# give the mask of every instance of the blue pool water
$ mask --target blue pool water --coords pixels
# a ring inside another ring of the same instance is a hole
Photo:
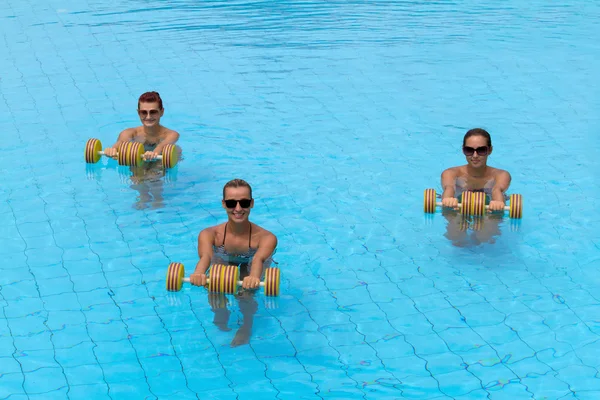
[[[359,399],[597,399],[600,395],[600,288],[599,137],[600,3],[591,1],[519,1],[387,2],[335,1],[321,2],[6,0],[0,6],[0,399],[231,399]],[[254,187],[253,221],[276,233],[280,242],[276,258],[282,271],[282,294],[275,302],[259,294],[250,345],[229,347],[241,319],[239,304],[230,298],[229,333],[216,328],[205,289],[186,286],[177,294],[165,291],[165,271],[170,261],[184,262],[189,273],[197,261],[196,236],[203,228],[226,220],[219,201],[223,183],[235,177],[247,179]],[[442,169],[465,162],[459,151],[463,134],[474,126],[490,130],[495,148],[489,163],[512,172],[511,193],[522,193],[525,203],[522,223],[486,220],[481,231],[466,231],[451,241],[447,236],[454,225],[439,213],[427,219],[422,212],[423,189],[438,186]],[[156,89],[165,101],[164,125],[180,132],[185,158],[164,180],[133,186],[127,169],[110,160],[86,167],[83,158],[84,143],[93,136],[110,145],[122,129],[138,124],[135,108],[139,94]]]

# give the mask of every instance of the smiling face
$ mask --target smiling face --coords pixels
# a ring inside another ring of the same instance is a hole
[[[159,102],[139,102],[138,113],[141,123],[146,127],[150,127],[159,125],[160,119],[164,113],[164,109],[161,108]]]
[[[491,146],[488,146],[488,139],[480,135],[474,135],[467,138],[463,147],[463,152],[469,165],[475,168],[479,168],[483,167],[487,165],[487,159],[492,150]]]
[[[240,223],[248,220],[251,209],[254,205],[254,201],[251,196],[250,189],[244,186],[238,187],[226,187],[224,191],[224,198],[222,201],[222,206],[227,212],[229,221],[235,223]]]

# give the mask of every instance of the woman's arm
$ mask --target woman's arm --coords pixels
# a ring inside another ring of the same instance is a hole
[[[511,176],[508,172],[504,170],[500,170],[495,177],[495,183],[492,189],[491,200],[490,199],[489,210],[492,211],[500,211],[504,210],[505,204],[504,194],[508,189],[510,185],[511,181]]]
[[[104,152],[106,156],[112,157],[116,157],[117,155],[118,146],[122,143],[131,141],[133,139],[135,132],[135,128],[127,128],[120,133],[114,145],[105,149]]]
[[[455,184],[457,176],[457,168],[449,168],[444,171],[441,176],[441,182],[443,191],[442,196],[442,206],[449,208],[458,208],[458,201],[455,197],[456,190],[455,188],[456,184]]]
[[[206,271],[210,264],[213,254],[213,246],[215,234],[215,230],[214,227],[205,229],[198,234],[198,247],[199,261],[197,262],[195,271],[190,276],[190,282],[195,285],[202,286],[206,285]]]
[[[266,231],[266,233],[260,238],[257,251],[253,258],[250,270],[250,274],[244,278],[243,285],[244,288],[257,288],[260,283],[260,279],[263,273],[263,265],[266,259],[272,255],[277,245],[277,239],[275,235],[270,232]]]
[[[164,147],[168,144],[175,144],[178,140],[180,136],[180,134],[175,131],[169,130],[166,134],[164,140],[163,140],[158,144],[154,150],[154,153],[158,154],[162,154],[162,151]]]
[[[442,199],[450,197],[454,199],[455,191],[455,182],[457,174],[455,168],[449,168],[444,171],[441,176],[441,183],[443,191],[442,195]]]
[[[163,150],[166,145],[171,144],[175,144],[179,138],[180,134],[169,129],[164,138],[152,151],[146,151],[143,156],[145,160],[151,160],[156,159],[158,155],[161,155]]]

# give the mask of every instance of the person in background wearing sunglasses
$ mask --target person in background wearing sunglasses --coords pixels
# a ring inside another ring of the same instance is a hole
[[[240,269],[240,277],[243,290],[237,295],[239,306],[244,318],[242,326],[238,330],[230,345],[235,346],[248,343],[253,322],[253,317],[257,310],[257,304],[250,292],[259,288],[264,269],[273,263],[272,256],[275,252],[277,241],[276,236],[267,230],[249,221],[250,212],[254,205],[251,186],[245,181],[240,179],[233,179],[225,184],[223,191],[222,207],[226,210],[228,218],[227,222],[207,228],[201,231],[198,237],[198,252],[200,258],[196,266],[194,273],[190,275],[190,283],[194,285],[203,286],[207,284],[206,272],[211,264],[239,265]],[[227,324],[230,313],[226,308],[212,308],[215,313],[214,323],[222,330],[229,330]]]
[[[467,161],[466,165],[449,168],[442,173],[441,178],[443,191],[442,196],[442,205],[447,208],[458,208],[458,199],[464,191],[482,191],[486,193],[490,211],[502,211],[505,206],[505,194],[511,182],[511,176],[507,171],[486,165],[488,157],[493,151],[490,134],[483,129],[477,128],[468,131],[464,136],[462,149]]]
[[[116,157],[120,144],[126,142],[138,142],[143,144],[145,151],[143,158],[148,161],[155,160],[167,144],[175,144],[179,138],[180,134],[161,125],[160,120],[164,113],[163,102],[158,92],[146,92],[139,97],[137,110],[142,126],[127,128],[120,133],[115,144],[104,150],[105,154],[110,157]],[[164,203],[162,182],[161,178],[166,174],[160,163],[147,163],[143,165],[130,168],[132,174],[130,178],[132,182],[131,188],[138,192],[139,196],[133,206],[137,209],[151,208],[161,208]],[[181,159],[181,149],[177,146],[177,150]]]
[[[457,213],[459,199],[464,191],[479,191],[485,193],[490,210],[503,210],[505,203],[505,193],[511,183],[511,176],[507,171],[487,166],[487,159],[492,150],[491,136],[484,129],[476,128],[468,131],[465,135],[463,141],[463,153],[468,164],[447,169],[442,173],[441,178],[443,190],[442,196],[443,214],[448,221],[446,236],[455,246],[464,247],[486,243],[494,243],[495,237],[501,234],[499,223],[502,218],[500,214],[489,214],[487,218],[475,220]],[[473,230],[464,228],[469,225]]]
[[[121,143],[133,141],[142,143],[146,151],[144,155],[144,160],[152,160],[162,153],[162,149],[168,144],[172,144],[176,143],[180,135],[176,132],[161,125],[160,120],[164,113],[163,102],[158,92],[146,92],[141,95],[138,101],[138,107],[137,111],[142,125],[138,127],[128,128],[122,131],[119,135],[116,143],[111,147],[104,149],[105,155],[112,157],[116,157],[118,147]]]

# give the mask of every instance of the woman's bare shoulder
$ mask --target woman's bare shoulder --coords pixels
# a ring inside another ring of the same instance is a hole
[[[253,228],[256,235],[261,239],[276,238],[274,234],[268,230],[260,226],[253,223]]]
[[[466,170],[465,166],[456,166],[448,168],[447,169],[443,171],[442,176],[447,176],[456,178],[457,177],[462,176],[466,174]]]
[[[510,178],[510,175],[508,171],[498,168],[488,167],[492,169],[492,175],[495,179],[496,178],[504,176],[509,176]]]
[[[226,223],[223,223],[216,225],[205,228],[200,232],[200,236],[202,236],[214,238],[218,233],[222,231],[221,226],[222,228],[225,224]]]

